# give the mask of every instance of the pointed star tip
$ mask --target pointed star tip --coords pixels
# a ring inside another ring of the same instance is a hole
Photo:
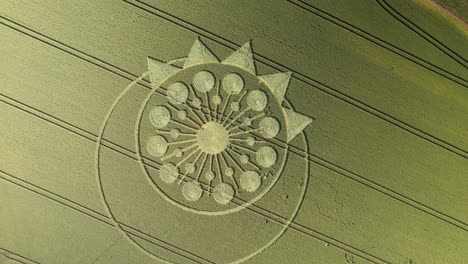
[[[200,40],[199,36],[198,35],[192,46],[186,61],[183,67],[186,68],[194,65],[206,63],[210,63],[219,62],[219,60],[213,52]]]

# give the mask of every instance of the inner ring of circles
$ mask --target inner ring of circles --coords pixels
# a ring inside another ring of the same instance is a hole
[[[272,143],[276,140],[286,141],[286,127],[285,116],[280,104],[270,90],[258,77],[234,66],[215,64],[191,67],[180,71],[162,84],[163,96],[153,93],[143,103],[137,127],[138,134],[139,154],[144,159],[154,162],[159,170],[152,170],[141,161],[140,164],[158,192],[167,200],[185,210],[208,215],[219,215],[238,211],[262,198],[274,185],[283,171],[287,158],[288,145],[282,146]]]

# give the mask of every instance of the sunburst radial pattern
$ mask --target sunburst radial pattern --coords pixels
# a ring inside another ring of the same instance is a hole
[[[149,156],[161,165],[155,182],[169,198],[183,205],[202,210],[222,210],[236,198],[248,202],[254,202],[266,193],[280,175],[286,160],[287,144],[311,122],[310,118],[282,106],[291,76],[289,72],[257,76],[250,43],[245,44],[221,62],[201,41],[197,39],[182,67],[171,64],[149,59],[149,68],[152,85],[163,88],[165,98],[153,101],[147,105],[143,116],[142,125],[148,128],[141,136],[142,149],[145,149]]]

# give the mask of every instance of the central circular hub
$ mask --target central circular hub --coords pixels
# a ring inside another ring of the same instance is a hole
[[[216,154],[220,153],[226,149],[228,145],[229,141],[229,135],[228,131],[222,124],[215,122],[206,122],[201,128],[198,132],[197,137],[198,145],[202,151],[211,154]]]

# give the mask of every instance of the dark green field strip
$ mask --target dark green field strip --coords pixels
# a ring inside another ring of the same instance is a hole
[[[414,32],[443,52],[448,56],[461,65],[466,69],[468,66],[468,62],[463,55],[459,54],[455,51],[450,48],[441,41],[422,29],[422,28],[413,22],[391,5],[389,1],[383,0],[376,0],[382,7],[384,9],[397,20],[406,26]]]
[[[336,170],[341,172],[343,176],[350,178],[375,190],[381,192],[394,198],[401,202],[415,207],[443,220],[451,223],[457,225],[461,225],[461,227],[466,228],[466,224],[430,207],[425,205],[399,193],[385,187],[379,184],[369,180],[361,176],[343,168],[335,164],[313,154],[310,158],[316,162],[323,164]]]
[[[421,137],[430,142],[466,158],[468,157],[468,153],[462,146],[466,145],[467,141],[458,141],[459,145],[451,143],[441,138],[430,134],[413,125],[385,112],[378,108],[374,107],[368,103],[350,96],[336,88],[308,76],[294,69],[255,52],[256,60],[278,71],[290,71],[294,72],[293,78],[305,83],[316,89],[329,94],[356,107],[380,118],[404,130],[417,136]],[[207,38],[227,48],[234,49],[238,47],[239,43],[235,43],[213,32],[182,19],[160,9],[139,0],[133,1],[123,0],[128,3],[144,10],[158,17],[169,21],[177,25]],[[463,81],[462,85],[466,88],[466,81]],[[394,91],[391,92],[394,95],[399,94]],[[457,134],[454,138],[460,139]],[[389,110],[395,110],[394,106]],[[399,114],[404,114],[400,112]]]
[[[380,0],[368,0],[360,1],[356,4],[344,5],[338,3],[336,7],[331,2],[321,3],[304,0],[287,0],[291,3],[306,10],[312,14],[337,25],[372,43],[390,51],[403,58],[442,76],[453,80],[466,87],[466,67],[459,64],[453,65],[444,61],[446,54],[442,52],[437,57],[437,50],[428,49],[424,44],[425,40],[415,41],[405,30],[407,26],[395,27],[400,21],[391,16],[382,8]],[[358,6],[362,9],[364,20],[356,15],[359,11]],[[396,22],[393,24],[384,17],[387,15]],[[331,10],[327,12],[322,8],[327,8]],[[352,19],[357,20],[353,22],[347,21]],[[346,15],[345,19],[338,17]],[[448,57],[451,62],[457,63]],[[434,46],[429,41],[429,46]],[[332,13],[339,13],[338,16]],[[409,33],[414,33],[409,29]]]
[[[374,182],[370,181],[363,177],[355,174],[344,169],[334,164],[319,157],[315,157],[311,156],[315,161],[326,165],[336,170],[340,171],[343,176],[350,178],[375,190],[381,192],[394,198],[399,201],[429,213],[430,214],[443,220],[459,226],[461,225],[462,228],[466,228],[466,224],[430,207],[426,206],[400,194]],[[122,83],[122,87],[124,86]]]

